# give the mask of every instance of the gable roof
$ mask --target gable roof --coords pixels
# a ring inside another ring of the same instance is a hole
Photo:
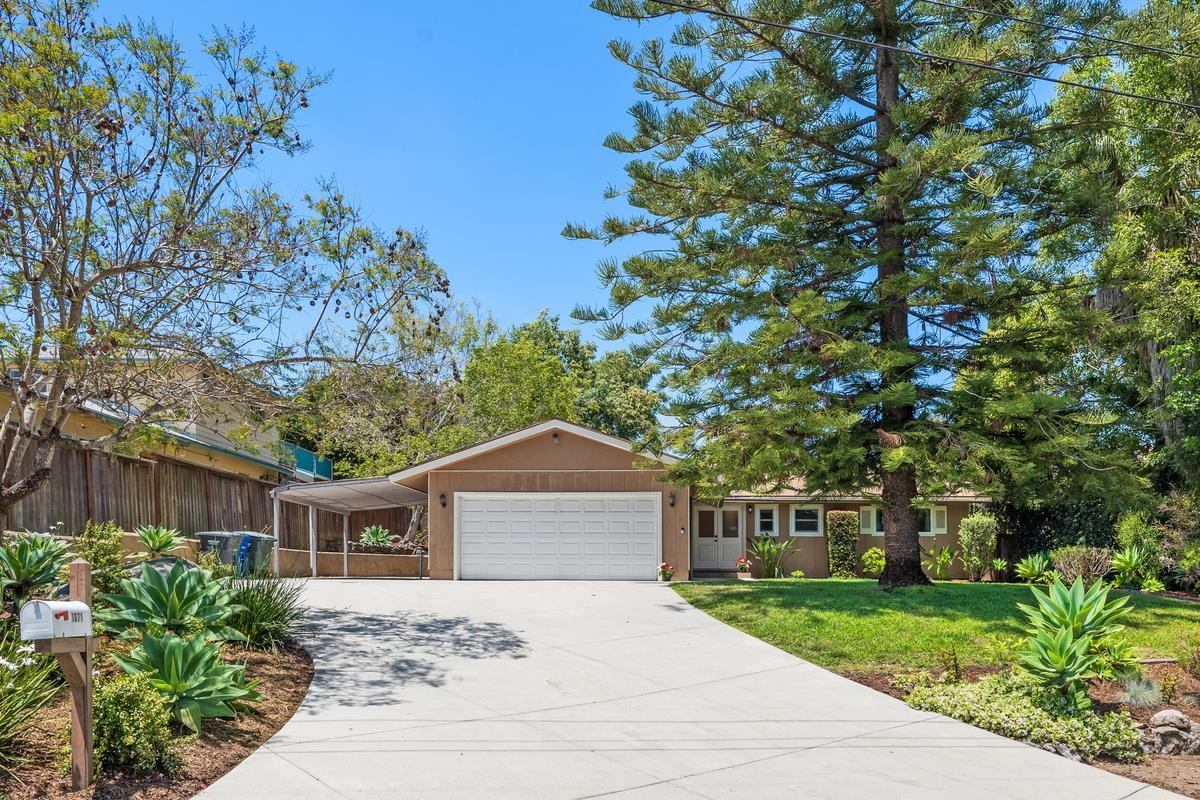
[[[459,462],[553,431],[568,433],[633,454],[633,442],[588,427],[558,419],[551,419],[530,426],[447,454],[390,474],[387,479],[396,484],[417,477],[429,472],[445,468]],[[667,455],[659,457],[648,455],[644,457],[663,463],[672,463],[677,460]]]

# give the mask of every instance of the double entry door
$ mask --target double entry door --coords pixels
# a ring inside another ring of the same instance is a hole
[[[692,568],[698,570],[715,570],[730,571],[735,569],[735,561],[745,553],[744,511],[742,506],[715,507],[695,505],[692,523]]]

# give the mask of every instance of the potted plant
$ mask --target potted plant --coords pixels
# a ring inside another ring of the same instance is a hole
[[[751,567],[751,562],[749,558],[743,555],[736,560],[735,565],[737,572],[739,578],[747,580],[751,579],[750,571]]]
[[[667,562],[663,562],[659,566],[657,571],[659,580],[662,582],[669,582],[675,573],[675,568]]]

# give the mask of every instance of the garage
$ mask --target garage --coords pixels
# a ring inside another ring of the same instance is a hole
[[[654,580],[660,558],[662,534],[661,492],[507,492],[503,493],[463,492],[457,494],[455,527],[456,577],[462,579],[512,579]]]

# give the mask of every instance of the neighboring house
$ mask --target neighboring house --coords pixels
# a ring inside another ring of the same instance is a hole
[[[671,562],[679,579],[703,572],[730,572],[750,537],[764,533],[797,542],[785,565],[815,578],[828,575],[825,512],[839,508],[860,512],[860,552],[883,541],[871,497],[813,498],[796,489],[764,496],[737,492],[717,505],[695,501],[689,487],[664,483],[664,460],[649,460],[632,452],[628,441],[565,421],[550,420],[379,478],[281,489],[274,495],[285,504],[299,503],[346,516],[401,503],[428,503],[429,575],[441,579],[654,579],[659,562]],[[958,524],[974,502],[985,502],[985,497],[963,494],[941,499],[921,517],[930,534],[922,540],[926,546],[956,543]],[[315,551],[320,537],[310,540]]]
[[[137,452],[101,452],[65,445],[56,452],[51,481],[10,509],[8,524],[9,529],[45,530],[61,521],[69,533],[80,529],[87,520],[113,520],[127,530],[142,524],[163,524],[189,535],[205,530],[268,530],[272,526],[270,491],[289,480],[328,480],[331,476],[330,463],[301,448],[281,442],[277,434],[260,432],[249,438],[232,434],[232,429],[244,427],[229,421],[194,422],[182,427],[158,426],[153,442]],[[123,419],[119,411],[91,403],[68,417],[64,433],[83,442],[106,434]]]

